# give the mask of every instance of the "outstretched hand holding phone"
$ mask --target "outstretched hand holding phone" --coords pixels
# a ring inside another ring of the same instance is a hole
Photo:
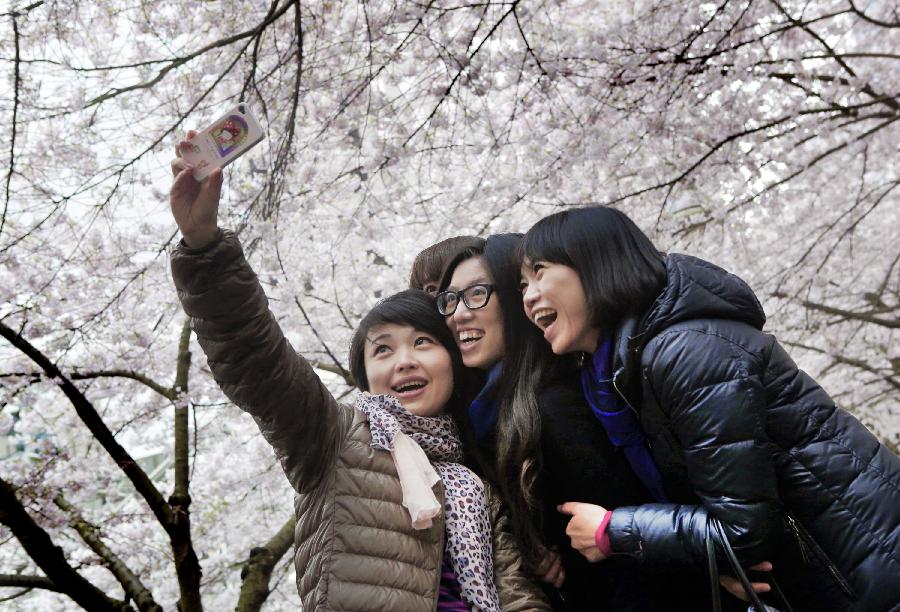
[[[190,130],[176,148],[176,158],[171,164],[175,179],[170,192],[170,201],[173,214],[187,245],[193,248],[200,248],[207,245],[217,235],[217,213],[222,183],[222,168],[250,150],[264,138],[264,130],[246,102],[240,102],[200,132]]]
[[[170,204],[172,213],[186,243],[190,248],[201,248],[210,243],[218,231],[217,214],[223,180],[222,168],[218,168],[212,171],[204,181],[199,181],[192,175],[195,168],[182,157],[182,148],[190,145],[186,142],[198,133],[192,130],[187,132],[186,138],[176,146],[176,158],[170,163],[175,178],[170,190]]]

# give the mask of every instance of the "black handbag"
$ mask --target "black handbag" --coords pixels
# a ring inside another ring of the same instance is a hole
[[[751,609],[755,612],[765,612],[771,609],[762,602],[759,596],[752,588],[750,580],[738,560],[719,520],[711,515],[707,515],[706,534],[706,545],[711,587],[712,606],[714,612],[722,612],[722,606],[716,550],[717,545],[723,552],[730,565],[733,572],[742,585],[750,601]],[[773,593],[782,600],[778,612],[794,612],[773,576],[768,579]]]

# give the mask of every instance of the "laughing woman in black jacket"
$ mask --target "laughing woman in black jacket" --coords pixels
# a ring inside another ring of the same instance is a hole
[[[836,406],[826,392],[794,363],[774,337],[762,331],[766,317],[755,295],[742,280],[707,262],[685,255],[662,255],[628,217],[613,208],[594,207],[561,212],[541,220],[525,235],[522,289],[526,314],[540,328],[555,354],[586,353],[581,383],[592,411],[653,495],[657,503],[609,509],[589,504],[563,504],[561,511],[572,516],[567,529],[573,546],[594,562],[620,553],[649,562],[707,565],[707,523],[717,524],[745,567],[771,560],[776,581],[795,610],[900,610],[900,461],[855,418]]]

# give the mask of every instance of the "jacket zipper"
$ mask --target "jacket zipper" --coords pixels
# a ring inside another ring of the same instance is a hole
[[[620,374],[624,371],[624,367],[620,367],[613,375],[612,379],[612,383],[614,388],[617,393],[622,399],[631,411],[639,418],[640,416],[638,412],[631,404],[626,396],[622,392],[619,388],[617,383],[617,379]]]
[[[848,582],[837,567],[802,524],[794,518],[789,511],[786,515],[788,524],[797,537],[798,541],[805,562],[807,559],[807,550],[811,551],[814,555],[826,568],[835,580],[843,592],[852,599],[856,599],[855,593]]]

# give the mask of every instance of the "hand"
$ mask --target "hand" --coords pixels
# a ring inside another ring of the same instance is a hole
[[[563,584],[565,579],[565,572],[559,554],[554,550],[547,550],[544,559],[537,569],[536,574],[541,581],[552,585],[556,588],[560,588]]]
[[[578,502],[567,502],[557,507],[558,511],[571,517],[566,529],[566,533],[570,538],[572,547],[582,554],[590,562],[603,561],[606,557],[601,553],[596,544],[595,535],[596,531],[606,514],[607,510],[600,506]]]
[[[720,575],[719,581],[721,586],[734,596],[744,601],[750,601],[740,581],[735,577],[728,575]],[[751,582],[751,586],[756,593],[765,593],[771,591],[771,586],[764,582]],[[764,561],[751,567],[750,570],[755,571],[772,571],[773,567],[769,561]]]
[[[198,181],[192,175],[193,167],[181,157],[181,149],[187,145],[186,140],[182,140],[176,147],[176,159],[172,160],[171,166],[175,179],[170,190],[170,204],[172,213],[187,245],[193,248],[201,248],[210,242],[218,232],[217,213],[223,179],[221,168],[214,170],[203,183]],[[186,139],[193,137],[197,132],[188,130]]]

